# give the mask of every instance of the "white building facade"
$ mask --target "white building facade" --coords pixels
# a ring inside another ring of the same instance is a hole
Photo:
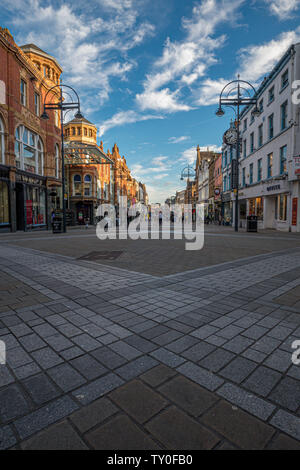
[[[245,226],[247,215],[256,215],[258,219],[258,228],[273,229],[285,231],[300,231],[300,157],[300,141],[299,104],[293,103],[292,97],[296,80],[300,80],[300,43],[290,47],[286,53],[267,78],[266,77],[257,91],[258,107],[261,115],[254,118],[252,114],[253,106],[248,107],[243,110],[240,120],[240,134],[242,145],[239,163],[239,203],[240,225]],[[223,167],[224,178],[227,172]],[[234,197],[232,192],[232,202]]]

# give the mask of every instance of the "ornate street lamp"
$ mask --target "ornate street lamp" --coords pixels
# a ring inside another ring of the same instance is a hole
[[[221,106],[229,106],[236,110],[236,129],[230,129],[227,131],[229,134],[229,145],[236,145],[236,159],[232,161],[232,176],[235,176],[233,183],[233,188],[235,191],[235,231],[238,231],[238,223],[239,213],[238,206],[239,202],[238,198],[239,182],[239,166],[240,144],[240,110],[241,106],[248,106],[255,105],[252,114],[257,117],[260,113],[257,104],[257,97],[255,87],[250,83],[240,79],[240,75],[238,75],[238,79],[227,83],[220,94],[219,101],[219,106],[215,114],[220,117],[226,113]]]
[[[43,112],[41,115],[41,119],[46,120],[50,119],[48,113],[47,115],[47,110],[60,110],[61,134],[61,154],[62,162],[61,166],[62,176],[62,182],[63,220],[63,232],[66,232],[66,214],[65,191],[65,179],[64,156],[64,137],[63,124],[64,118],[63,113],[64,111],[73,109],[77,111],[74,117],[82,120],[83,116],[80,110],[80,102],[79,97],[77,93],[71,86],[67,85],[61,83],[50,88],[46,94],[44,99]],[[53,90],[58,88],[60,92],[59,97],[59,101],[54,103],[46,103],[47,95]],[[65,88],[72,90],[76,98],[73,102],[73,96],[65,90]],[[63,94],[64,92],[72,101],[64,101]]]

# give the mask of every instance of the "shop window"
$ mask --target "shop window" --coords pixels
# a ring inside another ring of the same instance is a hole
[[[38,188],[30,186],[26,186],[25,191],[26,213],[26,223],[27,227],[46,224],[46,199],[45,190],[41,188]]]
[[[7,183],[3,181],[0,181],[0,226],[2,225],[6,225],[10,223],[9,216],[9,204],[8,187]]]
[[[5,149],[4,132],[4,125],[2,120],[0,117],[0,162],[4,164],[5,164]]]
[[[268,156],[268,178],[271,178],[273,175],[273,153],[270,153]]]
[[[92,194],[92,179],[91,175],[85,175],[84,178],[84,195],[87,196],[91,196]]]
[[[16,129],[15,136],[15,145],[16,167],[29,172],[38,174],[43,175],[43,145],[40,137],[36,134],[32,132],[24,126],[22,125]]]
[[[256,198],[256,215],[260,221],[261,220],[263,219],[263,198],[259,197],[260,198]]]
[[[282,174],[286,173],[287,169],[287,146],[284,146],[280,148],[280,174]]]
[[[21,78],[20,87],[20,92],[21,104],[24,106],[26,106],[27,100],[27,86],[26,82],[22,79]]]
[[[81,196],[81,175],[74,175],[73,180],[73,195],[76,196]]]
[[[287,195],[281,195],[278,195],[277,202],[277,220],[286,221],[287,219]]]
[[[249,202],[249,215],[252,216],[250,215],[255,215],[255,199],[250,199]]]

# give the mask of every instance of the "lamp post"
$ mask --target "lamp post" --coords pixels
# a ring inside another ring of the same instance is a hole
[[[47,92],[44,99],[43,110],[41,117],[41,119],[48,120],[50,116],[47,114],[47,110],[60,110],[61,136],[61,157],[62,161],[61,165],[62,177],[62,199],[63,221],[63,232],[66,233],[66,215],[65,192],[65,179],[64,156],[64,137],[63,124],[64,118],[63,113],[64,111],[73,109],[77,111],[74,117],[79,119],[84,118],[80,111],[80,102],[79,97],[76,91],[70,86],[61,83],[50,88]],[[46,103],[47,95],[53,90],[59,88],[59,101],[54,103]],[[74,102],[70,93],[66,92],[68,96],[72,100],[70,102],[66,101],[65,103],[63,96],[64,88],[72,90],[76,97],[76,99]]]
[[[238,79],[227,83],[220,94],[219,101],[219,106],[216,112],[217,117],[222,117],[225,113],[221,105],[228,106],[236,110],[236,135],[233,139],[231,145],[236,144],[236,156],[234,165],[232,160],[232,176],[235,176],[235,179],[232,178],[232,185],[235,192],[235,231],[238,231],[238,220],[239,212],[238,208],[239,202],[238,194],[239,188],[239,167],[240,145],[240,110],[242,106],[246,106],[255,105],[254,109],[251,113],[255,116],[259,116],[260,112],[257,106],[257,99],[255,87],[250,83],[240,79],[240,75],[238,75]],[[231,131],[231,137],[233,136],[232,129]]]

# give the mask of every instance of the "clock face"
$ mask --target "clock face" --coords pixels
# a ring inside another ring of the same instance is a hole
[[[231,145],[235,144],[237,140],[237,133],[235,129],[230,129],[225,132],[224,137],[225,143]]]

